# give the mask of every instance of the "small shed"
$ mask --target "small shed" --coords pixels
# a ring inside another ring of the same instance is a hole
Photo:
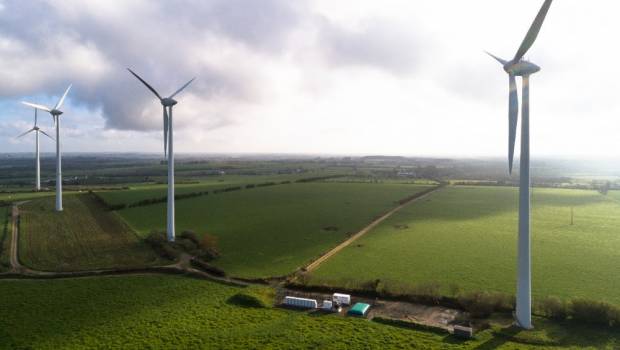
[[[365,303],[356,303],[348,312],[348,314],[356,316],[365,316],[368,311],[370,307],[370,305]]]

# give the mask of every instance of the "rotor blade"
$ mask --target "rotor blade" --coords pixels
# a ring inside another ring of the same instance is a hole
[[[35,108],[34,110],[35,112],[34,121],[34,125],[37,126],[38,118],[37,114],[38,110],[38,109]]]
[[[514,75],[510,75],[509,78],[509,173],[512,173],[514,154],[517,126],[518,118],[519,104],[517,90],[516,79]]]
[[[168,139],[168,135],[169,117],[167,112],[167,108],[165,105],[163,108],[163,118],[164,138],[164,151],[165,157],[167,156],[168,144],[167,146]]]
[[[21,103],[28,106],[38,109],[43,110],[49,112],[51,112],[51,109],[45,106],[28,102],[22,101]]]
[[[16,137],[19,138],[20,138],[33,131],[35,131],[35,128],[33,128],[23,133]]]
[[[552,0],[545,0],[538,14],[532,24],[521,45],[516,54],[513,60],[516,62],[522,59],[522,58],[531,47],[535,41],[537,37],[542,26],[548,11],[552,3]]]
[[[127,68],[130,73],[132,74],[139,80],[152,92],[161,100],[162,98],[154,88],[152,87],[144,80],[134,72],[131,69]]]
[[[62,96],[59,100],[57,104],[55,105],[54,109],[59,109],[63,103],[66,97],[72,86],[72,84],[70,84],[67,88]]]
[[[175,96],[183,90],[195,80],[197,78],[193,78],[185,84],[169,97],[169,98],[173,98]]]
[[[486,53],[493,58],[503,65],[506,65],[507,61],[500,58],[486,51],[484,52]]]
[[[53,137],[49,135],[45,132],[40,129],[39,128],[39,132],[40,132],[48,137],[52,140],[54,140],[54,139]]]

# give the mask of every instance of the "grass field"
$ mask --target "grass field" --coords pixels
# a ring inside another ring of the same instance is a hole
[[[51,191],[41,192],[33,192],[30,191],[26,192],[2,193],[0,193],[0,201],[13,202],[33,199],[45,197],[54,196],[55,192]],[[69,193],[64,193],[67,194]]]
[[[10,247],[11,225],[11,219],[10,217],[11,209],[10,205],[5,207],[0,207],[0,248],[0,272],[7,271],[10,266]]]
[[[244,277],[263,277],[285,275],[315,258],[366,225],[378,216],[396,205],[396,201],[429,187],[416,185],[375,184],[298,183],[245,190],[216,195],[181,200],[176,202],[176,225],[178,233],[184,230],[192,230],[199,234],[208,232],[218,237],[221,257],[214,263],[233,275]],[[154,229],[165,229],[166,205],[162,204],[126,209],[118,211],[133,228],[144,234]]]
[[[293,181],[301,178],[315,176],[311,174],[298,174],[292,175],[289,174],[285,175],[263,175],[265,176],[253,175],[244,176],[236,175],[231,175],[215,176],[211,178],[202,180],[196,183],[180,183],[175,185],[175,194],[177,195],[195,192],[208,191],[235,186],[242,186],[248,184],[257,184],[271,182]],[[111,205],[128,204],[135,203],[142,200],[165,197],[167,196],[167,184],[137,184],[129,186],[129,190],[107,191],[97,191],[98,195]]]
[[[59,213],[54,210],[55,197],[51,197],[34,200],[20,206],[20,240],[19,253],[22,264],[35,269],[54,271],[69,271],[102,268],[127,267],[138,267],[161,262],[155,255],[115,213],[105,211],[91,195],[84,194],[80,195],[65,195],[63,202],[64,211]]]
[[[365,280],[382,279],[414,284],[434,281],[447,286],[453,283],[465,289],[476,290],[494,290],[515,294],[517,227],[517,189],[504,187],[456,187],[446,188],[401,210],[358,241],[327,261],[314,272],[313,283],[340,284],[350,279]],[[533,276],[532,291],[534,296],[554,295],[565,298],[583,297],[620,304],[620,276],[617,271],[620,264],[620,203],[613,198],[617,193],[604,196],[594,191],[546,189],[536,189],[533,193],[532,242]],[[571,225],[571,206],[574,211],[574,225]]]
[[[228,301],[241,289],[200,280],[171,276],[123,276],[40,281],[0,281],[0,310],[4,310],[0,322],[0,349],[91,349],[95,348],[154,349],[252,349],[260,348],[297,349],[348,349],[355,348],[378,349],[405,348],[446,349],[541,349],[522,343],[514,343],[489,331],[479,333],[476,340],[464,342],[444,334],[405,329],[354,318],[344,318],[332,315],[309,315],[305,312],[266,308],[251,308],[239,306]],[[540,328],[536,331],[561,343],[555,349],[572,347],[580,348],[586,344],[598,348],[618,348],[618,334],[574,326],[555,326],[539,321]],[[519,335],[526,340],[525,333]]]

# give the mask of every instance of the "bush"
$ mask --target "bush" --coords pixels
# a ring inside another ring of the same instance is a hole
[[[595,301],[584,299],[574,299],[571,303],[572,316],[574,320],[593,324],[610,326],[615,321],[615,317],[617,317],[618,309],[612,305],[604,302]]]
[[[245,307],[262,308],[270,308],[274,306],[275,296],[275,291],[273,288],[260,286],[249,286],[242,291],[236,294],[229,299],[229,302],[237,305]]]
[[[208,260],[214,259],[220,256],[220,253],[218,249],[217,241],[217,237],[209,233],[205,233],[202,237],[202,239],[199,246],[203,253],[202,256]]]
[[[514,301],[512,297],[502,293],[494,292],[482,292],[476,291],[474,292],[468,292],[460,295],[456,298],[463,309],[467,311],[475,318],[484,318],[489,316],[496,311],[504,311],[513,309]]]
[[[560,320],[564,320],[568,317],[569,313],[569,309],[568,304],[564,301],[556,297],[547,297],[538,302],[537,308],[542,315],[551,319]]]
[[[192,231],[183,231],[180,235],[180,237],[191,241],[195,243],[198,247],[200,245],[200,241],[197,235]]]

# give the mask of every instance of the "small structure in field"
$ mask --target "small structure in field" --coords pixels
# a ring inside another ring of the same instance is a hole
[[[370,305],[365,303],[356,303],[348,312],[349,315],[359,316],[363,316],[362,317],[366,315],[370,307]]]
[[[473,337],[473,329],[470,327],[455,325],[453,327],[453,334],[458,337],[462,338],[469,339]]]
[[[284,300],[284,305],[290,306],[293,307],[309,309],[314,309],[318,308],[317,300],[311,299],[294,297],[290,296],[286,296]]]
[[[351,296],[347,294],[335,293],[334,293],[332,297],[332,301],[337,304],[342,305],[350,305],[351,303]]]

